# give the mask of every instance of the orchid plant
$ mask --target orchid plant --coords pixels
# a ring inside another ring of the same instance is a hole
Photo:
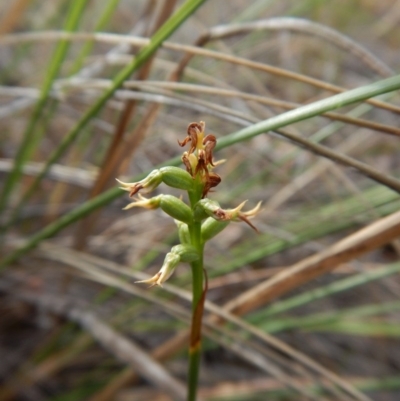
[[[255,226],[248,220],[256,215],[260,208],[261,202],[253,209],[242,212],[245,202],[233,209],[222,209],[218,203],[208,198],[208,194],[221,182],[221,177],[212,170],[224,161],[216,162],[213,158],[213,151],[217,142],[216,137],[211,134],[205,135],[205,122],[190,122],[187,131],[187,136],[177,143],[182,147],[190,144],[189,150],[183,153],[182,159],[185,169],[171,166],[154,170],[145,178],[139,182],[127,183],[117,180],[120,184],[122,189],[129,192],[129,197],[136,197],[133,202],[127,205],[124,210],[130,209],[134,207],[143,207],[149,209],[161,208],[165,213],[174,218],[178,228],[180,244],[173,247],[167,255],[159,272],[149,279],[137,282],[149,284],[153,286],[161,286],[172,274],[177,265],[181,262],[190,263],[192,270],[192,321],[189,352],[188,400],[192,401],[196,399],[201,347],[201,326],[207,283],[203,262],[205,243],[225,229],[231,221],[242,221],[246,223],[256,231]],[[149,193],[158,187],[162,182],[171,187],[187,191],[190,204],[186,204],[183,200],[171,195],[163,194],[150,198],[145,197],[140,193]]]

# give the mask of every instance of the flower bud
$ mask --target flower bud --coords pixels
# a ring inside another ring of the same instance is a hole
[[[160,185],[162,181],[162,173],[158,170],[153,170],[147,177],[142,180],[138,182],[130,183],[125,183],[117,179],[116,180],[121,184],[120,188],[124,190],[129,192],[129,196],[131,197],[144,188],[146,194],[152,191]]]
[[[163,264],[159,272],[155,275],[149,279],[135,282],[140,283],[150,284],[150,288],[156,285],[162,287],[162,283],[166,281],[172,274],[175,268],[180,261],[179,255],[170,252],[166,256]]]
[[[180,221],[176,220],[175,221],[175,222],[178,228],[179,239],[182,244],[190,244],[190,236],[189,232],[188,225]]]
[[[192,211],[188,205],[187,205],[181,200],[171,195],[161,195],[160,208],[166,213],[175,219],[187,224],[191,224],[193,221],[193,215]]]
[[[222,231],[229,225],[230,221],[221,221],[217,220],[212,217],[209,217],[202,223],[201,228],[201,234],[202,242],[206,242],[218,234]]]
[[[193,190],[194,186],[194,181],[190,174],[186,171],[180,168],[172,166],[167,166],[169,167],[164,167],[159,170],[162,176],[162,181],[167,185],[174,188],[182,189],[188,191]]]

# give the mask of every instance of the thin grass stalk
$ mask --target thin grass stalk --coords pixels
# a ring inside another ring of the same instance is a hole
[[[105,8],[103,12],[95,26],[94,31],[101,31],[107,24],[113,13],[121,0],[109,0],[105,6]],[[83,65],[86,58],[91,52],[95,42],[93,41],[88,41],[83,47],[80,52],[75,61],[71,69],[71,75],[78,73]]]
[[[394,301],[381,304],[370,304],[357,307],[342,309],[338,311],[331,312],[316,313],[301,317],[288,317],[276,318],[272,321],[265,321],[258,326],[270,334],[283,331],[297,329],[301,330],[316,331],[323,329],[334,329],[335,325],[340,327],[350,320],[362,324],[367,324],[366,320],[360,319],[363,317],[372,317],[370,316],[380,317],[379,321],[375,321],[371,324],[377,328],[375,332],[379,332],[381,326],[386,324],[379,315],[391,312],[398,312],[400,308],[400,301]],[[400,324],[396,322],[393,327],[397,327],[396,332],[399,333]],[[381,335],[384,335],[383,330]]]
[[[13,169],[6,179],[3,189],[0,195],[0,214],[7,206],[8,200],[16,184],[18,183],[21,176],[24,163],[29,159],[42,135],[44,132],[35,133],[35,128],[41,117],[54,81],[60,69],[70,45],[70,41],[66,40],[61,40],[58,44],[52,57],[51,58],[49,67],[46,72],[43,86],[41,90],[39,99],[35,107],[31,118],[25,131],[21,145],[15,158]],[[68,32],[73,32],[77,27],[82,16],[87,0],[76,0],[71,3],[66,20],[64,29]]]
[[[358,88],[303,106],[255,124],[219,139],[216,149],[221,149],[252,138],[263,133],[318,115],[321,113],[341,107],[375,96],[393,91],[400,88],[400,74],[394,77],[386,79]],[[122,192],[117,188],[112,188],[80,206],[44,228],[31,237],[25,244],[15,250],[0,261],[0,270],[16,260],[21,256],[38,245],[41,241],[54,235],[64,228],[100,207],[104,206],[120,196]],[[178,156],[157,167],[178,165],[181,161]],[[139,180],[147,174],[142,174],[134,178],[135,182]],[[85,125],[82,122],[78,125]]]
[[[217,145],[216,149],[221,149],[242,141],[250,139],[260,134],[280,128],[326,112],[340,108],[353,103],[359,102],[363,100],[400,89],[400,74],[389,78],[335,95],[319,101],[300,107],[297,109],[289,111],[252,125],[220,139]]]
[[[105,104],[119,87],[129,78],[131,74],[143,65],[154,53],[169,36],[189,17],[193,14],[196,10],[206,0],[187,0],[167,21],[152,37],[149,44],[141,49],[133,61],[115,76],[112,82],[112,86],[103,93],[103,94],[89,110],[87,110],[81,119],[75,126],[64,138],[59,146],[49,157],[43,169],[25,193],[15,209],[12,219],[16,219],[26,201],[30,198],[50,168],[65,152],[68,148],[76,139],[83,129],[100,111]],[[0,211],[2,205],[0,202]],[[22,163],[20,167],[22,170]],[[5,205],[3,200],[3,206]]]
[[[293,297],[277,302],[267,308],[257,315],[257,319],[264,319],[273,315],[287,311],[328,296],[335,294],[339,292],[348,290],[361,285],[364,285],[372,281],[378,280],[383,278],[400,272],[400,263],[395,263],[378,269],[365,272],[340,280],[326,286],[320,287]]]

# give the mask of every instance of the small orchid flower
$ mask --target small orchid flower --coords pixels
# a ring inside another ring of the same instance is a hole
[[[181,262],[193,262],[199,258],[199,254],[193,246],[186,244],[182,244],[173,247],[169,253],[165,256],[164,262],[159,272],[152,277],[146,280],[138,281],[135,283],[141,283],[150,284],[150,288],[156,285],[162,287],[162,283],[164,283],[173,273],[177,265]]]

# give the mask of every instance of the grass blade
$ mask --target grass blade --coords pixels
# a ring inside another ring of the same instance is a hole
[[[0,196],[0,214],[7,206],[8,200],[13,189],[22,175],[23,164],[29,159],[42,135],[41,129],[38,134],[34,132],[38,121],[39,121],[48,98],[48,96],[54,81],[60,69],[70,45],[70,41],[65,40],[61,40],[57,46],[55,51],[50,60],[50,65],[48,70],[45,75],[45,79],[38,102],[37,102],[27,128],[24,134],[22,143],[15,158],[14,167],[10,174],[7,178]],[[68,32],[73,32],[77,27],[84,10],[87,0],[75,0],[70,6],[64,29]]]

